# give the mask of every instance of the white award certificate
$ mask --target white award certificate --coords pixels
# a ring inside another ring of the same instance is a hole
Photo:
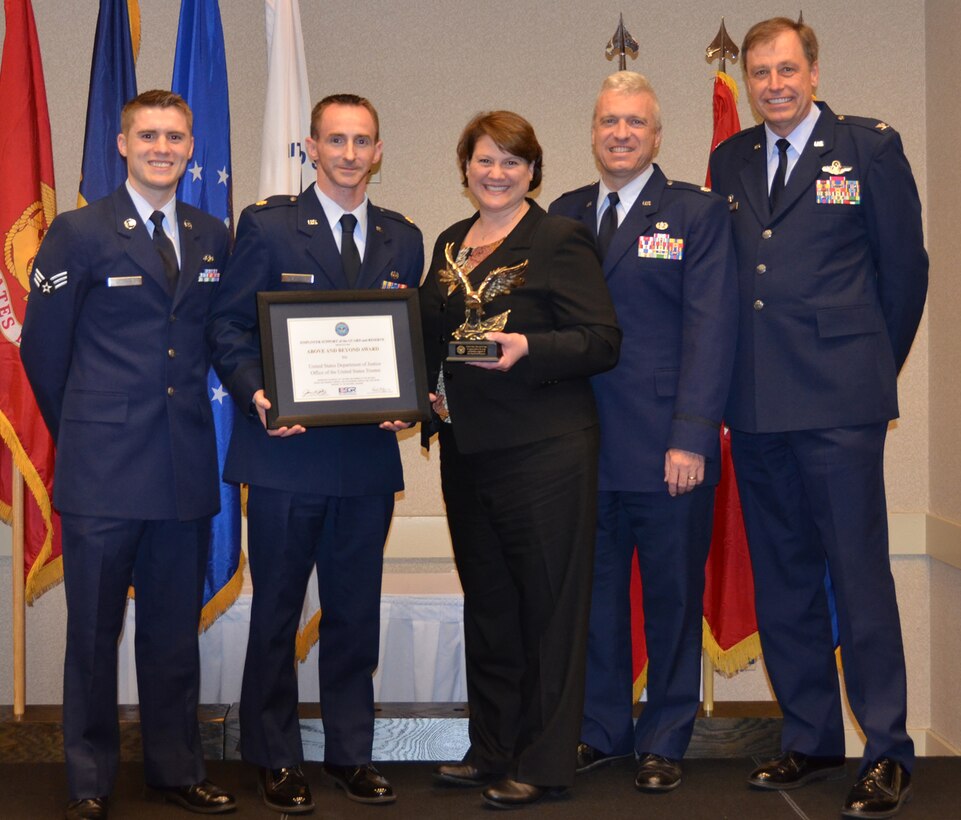
[[[294,402],[341,401],[345,400],[400,397],[400,391],[393,325],[390,315],[286,318]]]

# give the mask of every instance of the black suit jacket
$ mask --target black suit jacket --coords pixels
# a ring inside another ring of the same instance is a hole
[[[438,270],[446,267],[445,244],[453,242],[455,255],[478,215],[450,226],[438,237],[420,298],[430,390],[435,390],[439,371],[444,368],[446,393],[458,449],[464,453],[510,447],[550,438],[594,425],[598,420],[588,377],[616,365],[621,335],[591,235],[584,226],[566,218],[549,216],[531,200],[529,211],[495,251],[471,272],[470,279],[476,287],[493,268],[528,262],[524,284],[508,294],[495,297],[484,310],[487,316],[511,310],[504,332],[525,334],[530,352],[507,372],[489,371],[462,363],[445,363],[451,333],[466,319],[463,291],[459,288],[449,295],[437,277]]]

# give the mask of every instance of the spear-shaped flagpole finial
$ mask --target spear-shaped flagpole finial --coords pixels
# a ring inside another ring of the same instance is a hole
[[[739,49],[727,33],[723,17],[717,34],[710,44],[706,47],[706,58],[709,63],[715,60],[719,60],[721,72],[726,72],[726,62],[729,58],[732,63],[737,61],[739,54]]]
[[[803,11],[804,10],[800,10],[799,13],[798,24],[800,25],[804,24]]]
[[[619,58],[619,70],[626,70],[626,54],[630,53],[632,58],[636,59],[638,54],[639,45],[629,32],[625,29],[623,21],[623,15],[621,14],[619,19],[619,23],[617,29],[607,45],[605,53],[608,59],[613,59],[615,53]]]

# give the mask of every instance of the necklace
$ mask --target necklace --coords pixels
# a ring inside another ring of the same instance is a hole
[[[493,243],[506,237],[529,210],[529,204],[525,201],[512,216],[509,222],[505,224],[499,224],[489,227],[482,227],[481,224],[484,220],[483,214],[474,224],[465,239],[465,243],[476,247]]]

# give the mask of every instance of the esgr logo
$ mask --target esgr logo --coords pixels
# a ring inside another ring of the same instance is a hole
[[[357,389],[355,386],[344,386],[337,389],[339,394],[343,395],[352,394],[356,393]]]
[[[338,322],[335,326],[335,332],[337,335],[342,337],[347,335],[349,332],[349,327],[346,322]]]

